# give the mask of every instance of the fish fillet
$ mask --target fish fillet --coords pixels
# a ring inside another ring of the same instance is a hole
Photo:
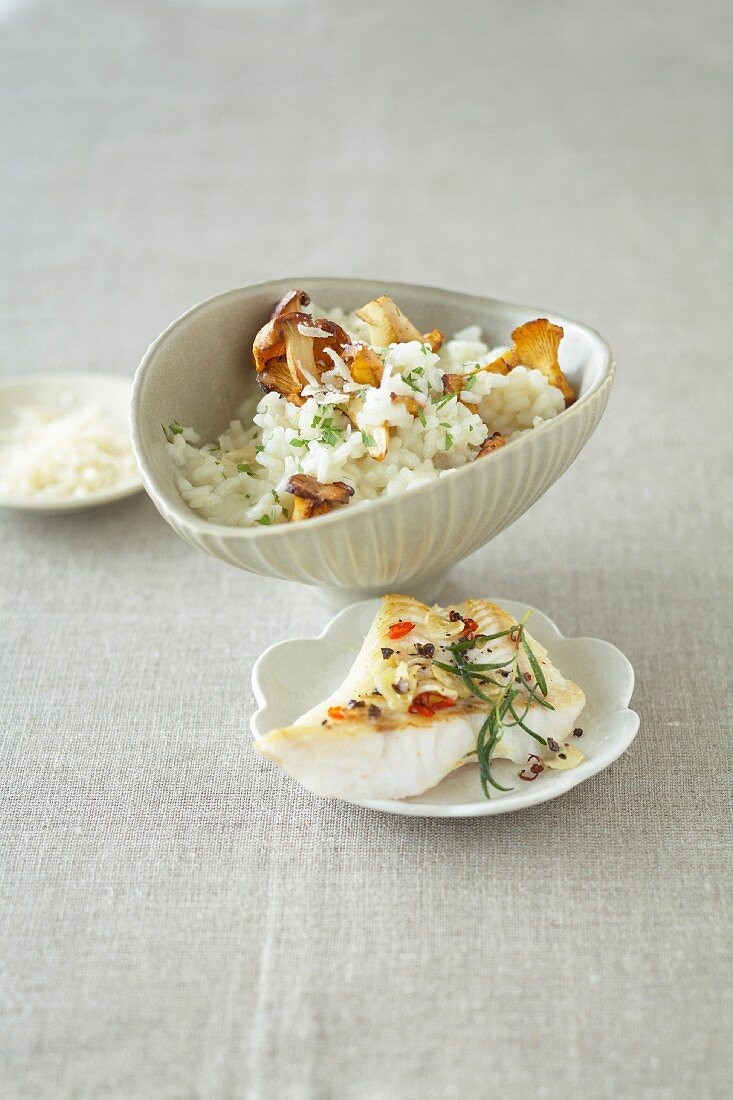
[[[385,597],[347,677],[333,695],[298,718],[291,726],[271,731],[256,743],[258,752],[282,766],[287,773],[318,795],[358,800],[413,797],[436,785],[453,770],[474,760],[478,733],[493,705],[472,695],[459,674],[440,669],[435,663],[454,664],[450,646],[465,637],[472,620],[479,639],[474,648],[464,652],[469,663],[497,663],[510,660],[518,651],[511,635],[484,642],[479,637],[515,628],[517,621],[495,603],[471,599],[447,608],[429,607],[408,596],[392,595]],[[528,697],[523,723],[549,744],[542,745],[518,725],[506,725],[492,758],[511,760],[523,766],[531,753],[543,759],[543,766],[565,769],[574,766],[584,758],[577,746],[567,742],[586,701],[582,689],[564,677],[551,663],[545,649],[527,633],[526,637],[545,677],[549,709]],[[450,701],[431,714],[413,713],[420,700],[440,697]],[[537,684],[528,658],[519,647],[519,672],[529,686]]]

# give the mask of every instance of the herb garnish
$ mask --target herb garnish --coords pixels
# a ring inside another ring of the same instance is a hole
[[[361,434],[363,443],[365,447],[369,448],[375,446],[375,441],[365,430],[361,430]]]
[[[162,429],[167,442],[172,442],[171,436],[175,436],[183,433],[184,429],[174,420],[169,424],[168,428],[161,424]]]
[[[321,420],[321,435],[318,441],[331,446],[335,446],[339,441],[343,433],[340,429],[333,427],[333,418],[324,416]]]
[[[482,789],[486,798],[490,798],[490,787],[503,792],[512,789],[501,786],[491,775],[492,757],[506,727],[518,726],[542,745],[548,745],[547,741],[528,726],[525,721],[531,705],[535,702],[548,709],[554,710],[554,706],[547,700],[548,689],[543,670],[527,639],[525,626],[529,611],[519,623],[506,630],[489,635],[477,635],[446,646],[455,663],[434,662],[438,667],[459,677],[474,696],[491,705],[491,709],[479,732],[475,752],[480,769]],[[513,645],[512,655],[504,661],[491,663],[473,663],[466,660],[465,652],[478,644],[506,636]],[[534,684],[520,673],[519,662],[522,652],[526,655],[535,678]],[[487,674],[496,671],[505,678],[503,683]]]
[[[244,462],[237,464],[237,471],[241,472],[253,477],[256,476],[254,472],[247,462]]]

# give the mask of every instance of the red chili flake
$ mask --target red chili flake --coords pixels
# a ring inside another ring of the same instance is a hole
[[[408,709],[409,713],[418,714],[424,717],[432,717],[437,710],[445,709],[455,705],[455,701],[436,692],[427,691],[417,695]]]
[[[397,640],[403,638],[415,628],[415,624],[412,621],[400,621],[391,625],[388,632],[388,635],[391,640]]]
[[[449,620],[452,622],[465,621],[457,610],[454,609],[449,612]]]
[[[467,638],[471,638],[475,635],[479,628],[479,624],[471,618],[463,618],[464,625],[464,629],[462,632],[461,637]]]
[[[544,769],[539,764],[533,764],[530,769],[531,774],[527,775],[523,770],[518,773],[519,778],[525,781],[532,782],[541,774]]]
[[[341,706],[333,706],[328,708],[328,715],[331,719],[340,720],[348,717],[348,710]]]
[[[529,775],[525,773],[524,769],[518,773],[518,777],[523,780],[528,782],[532,782],[541,774],[544,769],[542,758],[536,754],[532,753],[527,756],[527,763],[533,760],[536,762],[529,766]]]

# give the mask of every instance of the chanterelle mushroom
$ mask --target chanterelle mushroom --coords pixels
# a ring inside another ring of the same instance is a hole
[[[383,295],[367,304],[357,311],[357,316],[368,324],[371,344],[380,347],[385,347],[391,344],[413,341],[429,344],[433,351],[438,351],[444,340],[443,334],[437,329],[427,334],[422,335],[412,322],[405,316],[389,296]]]
[[[267,391],[276,390],[297,406],[303,404],[302,390],[305,385],[319,383],[322,372],[333,368],[333,362],[326,352],[327,347],[339,353],[351,342],[348,334],[334,321],[323,319],[316,321],[309,315],[301,312],[280,312],[258,332],[253,345],[253,358],[260,385]]]
[[[310,297],[305,291],[299,290],[292,290],[285,295],[276,306],[272,312],[270,319],[272,320],[280,316],[297,312],[305,312],[311,301]]]
[[[519,364],[540,370],[551,384],[560,390],[565,399],[566,408],[576,400],[576,392],[566,378],[558,362],[558,348],[564,333],[562,327],[553,324],[543,317],[523,325],[513,331],[514,347],[509,355],[514,361],[511,366]]]
[[[322,483],[312,476],[304,474],[293,474],[287,484],[286,490],[293,495],[294,499],[291,521],[297,521],[324,514],[339,506],[347,504],[354,493],[354,489],[344,482]]]
[[[501,432],[495,432],[484,441],[475,457],[477,459],[483,457],[501,448],[506,444],[506,440]]]
[[[361,416],[364,406],[363,398],[354,395],[349,401],[344,411],[354,428],[362,433],[362,437],[368,454],[377,461],[382,461],[386,456],[389,447],[390,437],[389,424],[375,425],[367,425],[362,422]]]
[[[356,343],[344,349],[342,355],[349,368],[353,381],[361,385],[367,385],[378,387],[381,383],[384,367],[381,359],[373,349],[362,343]]]

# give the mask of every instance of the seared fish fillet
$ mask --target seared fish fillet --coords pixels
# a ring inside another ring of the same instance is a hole
[[[543,646],[525,634],[546,682],[547,695],[541,694],[529,658],[513,633],[485,641],[481,638],[518,627],[516,620],[494,603],[471,599],[450,608],[430,607],[404,595],[384,596],[382,604],[348,675],[332,696],[298,718],[292,726],[273,730],[256,743],[257,750],[318,795],[351,799],[397,799],[423,793],[455,769],[476,759],[477,736],[494,705],[475,696],[455,665],[455,651],[447,647],[475,637],[475,646],[459,650],[469,665],[518,661],[518,715],[546,744],[539,742],[517,724],[506,724],[492,756],[525,765],[531,753],[542,760],[542,766],[564,769],[577,765],[584,757],[575,744],[567,742],[586,701],[582,690],[553,667]],[[473,682],[492,699],[500,697],[508,672],[487,672],[501,687],[474,678]],[[440,663],[456,667],[456,672],[440,668]],[[535,700],[538,696],[554,709]]]

